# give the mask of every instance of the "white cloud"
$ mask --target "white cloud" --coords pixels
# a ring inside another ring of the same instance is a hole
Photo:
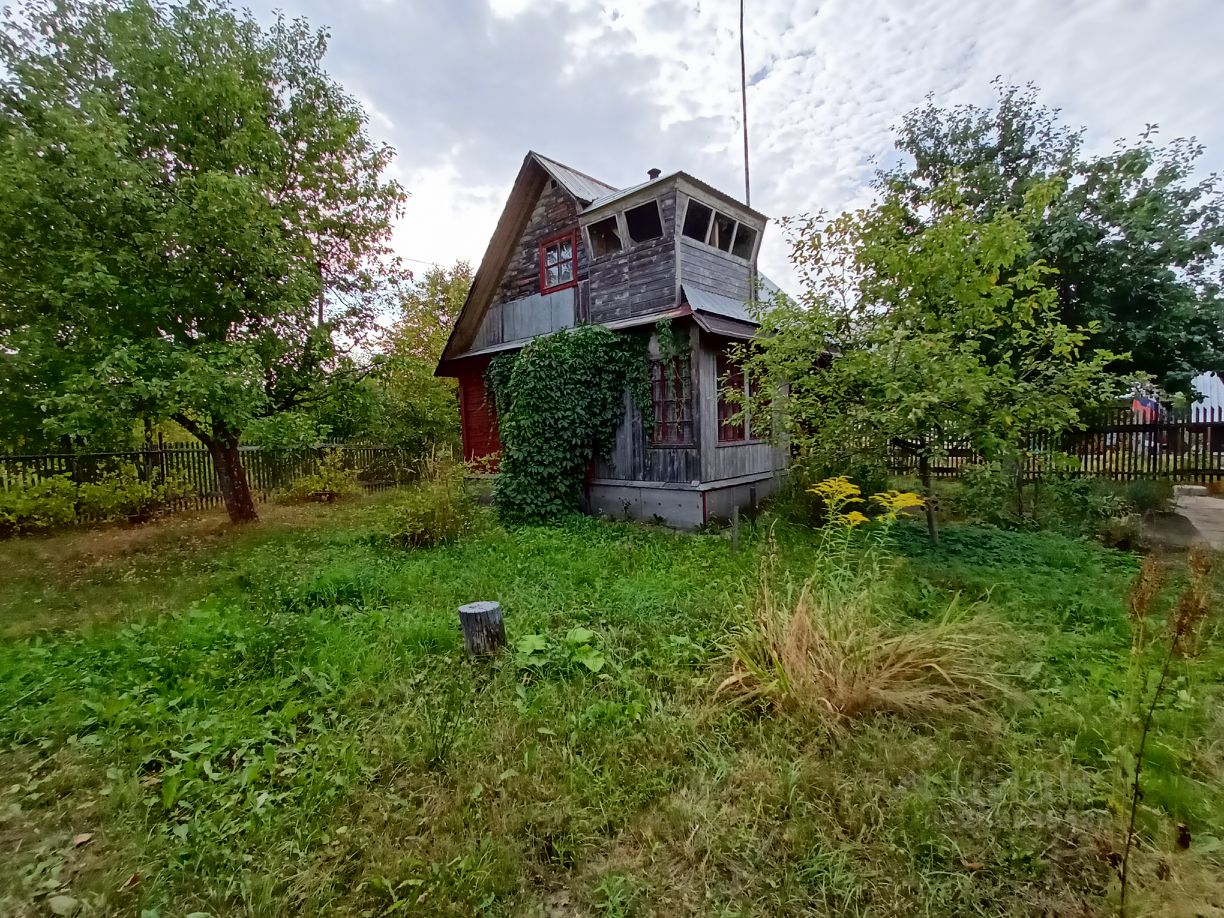
[[[371,129],[398,147],[403,179],[414,195],[395,237],[404,256],[442,261],[480,257],[525,150],[536,149],[617,185],[634,184],[650,166],[688,171],[733,194],[742,192],[737,4],[731,0],[451,0],[445,3],[366,2],[338,17],[326,0],[285,0],[285,5],[332,29],[331,69],[352,92],[371,102]],[[876,160],[893,156],[890,127],[930,91],[939,104],[991,101],[990,79],[1038,83],[1045,103],[1062,107],[1070,124],[1087,126],[1089,148],[1107,151],[1118,137],[1133,137],[1149,122],[1160,123],[1162,138],[1196,134],[1207,146],[1209,169],[1224,167],[1224,121],[1218,116],[1218,87],[1224,84],[1224,58],[1215,47],[1224,31],[1224,4],[1216,0],[1017,0],[1001,4],[957,0],[746,0],[753,205],[773,216],[824,209],[836,211],[864,203]],[[790,277],[784,242],[772,229],[762,251],[762,268],[785,283]]]

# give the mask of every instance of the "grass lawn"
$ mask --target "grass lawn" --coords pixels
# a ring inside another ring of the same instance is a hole
[[[564,528],[505,531],[492,524],[459,545],[404,552],[377,538],[387,498],[342,507],[270,508],[264,523],[234,532],[216,516],[0,543],[0,851],[0,915],[211,915],[1108,915],[1126,796],[1120,761],[1130,642],[1125,599],[1138,558],[1056,536],[950,525],[941,546],[927,545],[918,526],[896,532],[904,564],[895,623],[923,620],[958,593],[1009,634],[1008,680],[1018,691],[989,714],[917,724],[879,715],[838,731],[716,700],[729,631],[742,621],[767,535],[749,530],[737,555],[723,538],[580,520]],[[1224,916],[1224,657],[1217,633],[1173,690],[1150,749],[1135,913]],[[455,607],[476,598],[502,601],[511,644],[533,633],[540,662],[524,669],[512,653],[476,666],[465,661]],[[815,534],[780,526],[775,531],[782,566],[802,577],[813,562]],[[1189,850],[1177,846],[1178,822],[1187,826]]]

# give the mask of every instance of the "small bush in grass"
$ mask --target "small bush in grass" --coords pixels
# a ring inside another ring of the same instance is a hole
[[[143,520],[190,492],[190,488],[184,476],[174,472],[164,479],[156,468],[150,477],[143,478],[133,462],[122,462],[102,474],[94,481],[80,484],[78,490],[78,508],[81,513],[97,520],[129,519]]]
[[[421,548],[455,541],[472,530],[477,518],[476,503],[466,489],[464,478],[464,467],[457,463],[444,460],[429,460],[421,480],[396,501],[389,511],[389,535],[394,542],[404,547]]]
[[[888,531],[900,511],[918,501],[917,496],[893,492],[872,498],[883,510],[879,523],[868,523],[863,513],[845,509],[858,498],[858,489],[841,477],[815,486],[826,498],[829,520],[814,571],[799,588],[778,587],[777,558],[771,549],[762,565],[759,588],[751,604],[751,619],[732,636],[731,673],[719,686],[716,694],[747,703],[759,703],[837,726],[875,712],[920,718],[981,710],[989,699],[1006,692],[994,666],[1002,645],[999,625],[982,617],[968,618],[955,600],[929,623],[892,624],[886,617],[895,569],[890,569],[885,548]],[[864,538],[851,538],[855,528],[875,526]]]
[[[7,488],[0,488],[0,537],[32,532],[70,524],[75,520],[77,491],[76,486],[67,475],[55,475],[29,485],[13,484]]]
[[[1169,509],[1173,499],[1173,482],[1169,479],[1141,479],[1126,483],[1124,490],[1125,497],[1137,513],[1143,514]]]
[[[296,480],[289,487],[279,494],[281,500],[289,502],[308,501],[325,494],[330,500],[358,496],[361,492],[357,470],[345,468],[342,456],[339,451],[332,451],[321,459],[313,473]]]
[[[779,516],[792,521],[817,526],[822,525],[827,521],[826,504],[815,489],[822,482],[843,478],[857,482],[866,493],[884,492],[892,482],[891,476],[884,466],[866,459],[847,459],[838,464],[816,467],[811,464],[797,464],[791,467],[782,491],[770,502]]]

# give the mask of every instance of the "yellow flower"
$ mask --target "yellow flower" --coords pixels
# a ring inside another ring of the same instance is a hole
[[[845,504],[861,502],[861,490],[844,475],[827,479],[809,488],[808,492],[816,494],[832,505],[838,506]]]
[[[909,491],[903,492],[896,490],[890,490],[886,492],[877,493],[871,496],[871,500],[887,512],[895,514],[907,508],[915,508],[924,506],[924,500],[917,494]]]
[[[843,515],[838,518],[840,522],[848,527],[852,528],[861,524],[868,522],[868,518],[861,512],[855,510]]]

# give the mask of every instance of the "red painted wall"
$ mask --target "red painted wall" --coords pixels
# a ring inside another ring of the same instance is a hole
[[[458,374],[461,427],[465,462],[500,454],[501,446],[492,395],[486,392],[483,365],[465,367]]]

